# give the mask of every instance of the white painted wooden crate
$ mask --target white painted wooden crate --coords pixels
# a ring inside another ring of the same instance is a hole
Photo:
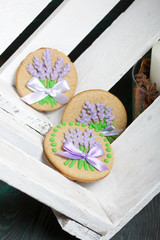
[[[77,45],[118,2],[118,0],[65,0],[38,29],[14,54],[2,67],[0,73],[1,86],[0,91],[0,145],[1,149],[0,164],[0,179],[17,188],[51,207],[63,229],[83,240],[89,240],[98,239],[105,240],[109,239],[118,231],[160,191],[159,175],[160,171],[160,150],[159,146],[160,126],[160,97],[128,127],[125,131],[112,145],[114,151],[115,161],[113,169],[108,177],[96,183],[80,184],[67,179],[51,168],[43,156],[42,142],[44,136],[50,127],[60,122],[64,107],[56,112],[44,113],[38,112],[28,106],[21,101],[15,89],[15,75],[18,65],[28,53],[42,47],[56,48],[68,55]],[[90,89],[100,89],[109,90],[133,65],[137,60],[145,54],[160,37],[160,0],[135,0],[126,11],[119,16],[113,23],[75,62],[79,80],[76,93]],[[23,1],[9,1],[0,0],[1,10],[11,14],[14,19],[1,39],[1,53],[43,8],[50,1]],[[18,7],[19,12],[25,13],[18,15],[14,10]],[[15,30],[10,33],[14,26]],[[27,11],[27,22],[25,16]],[[1,29],[5,26],[0,25]]]

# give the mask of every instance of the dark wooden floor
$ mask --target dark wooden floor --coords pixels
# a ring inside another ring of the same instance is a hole
[[[0,240],[53,240],[73,240],[78,239],[63,231],[59,225],[51,209],[45,205],[32,198],[25,194],[1,181],[0,184]],[[160,193],[118,233],[111,240],[160,240]]]
[[[76,238],[61,230],[59,225],[50,208],[34,199],[21,192],[1,181],[0,182],[0,240],[67,240],[72,240]],[[118,233],[111,240],[160,240],[160,193]],[[74,61],[114,20],[134,1],[132,0],[121,0],[120,2],[93,30],[70,54],[70,58]],[[47,7],[24,31],[11,45],[0,57],[0,65],[2,65],[16,50],[54,10],[63,0],[53,0]],[[131,70],[109,91],[118,96],[126,107],[128,118],[128,126],[132,121],[132,101],[131,97],[132,93],[131,74]]]

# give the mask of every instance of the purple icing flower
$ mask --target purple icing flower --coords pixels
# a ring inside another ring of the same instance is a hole
[[[56,62],[54,66],[52,66],[52,51],[48,49],[46,49],[45,51],[44,49],[42,56],[43,62],[41,62],[40,58],[36,56],[33,57],[33,66],[31,63],[27,65],[27,69],[30,74],[34,77],[39,78],[42,80],[48,79],[53,80],[58,82],[63,80],[63,79],[68,73],[71,69],[71,67],[70,63],[66,63],[64,66],[64,61],[62,57],[58,57]]]
[[[27,65],[27,69],[30,74],[34,77],[39,78],[39,75],[36,70],[31,63]]]
[[[80,116],[81,117],[77,118],[77,121],[81,123],[86,123],[87,125],[92,124],[92,126],[96,127],[97,125],[93,124],[99,121],[104,121],[107,125],[108,126],[112,124],[115,117],[116,116],[112,115],[112,111],[113,109],[108,106],[104,106],[106,105],[102,103],[98,103],[94,104],[88,101],[85,101],[85,105],[83,107],[81,111]],[[101,126],[101,123],[97,123],[100,124]]]
[[[66,132],[65,132],[64,136],[65,134],[65,139],[62,140],[62,141],[64,144],[67,140],[67,142],[71,142],[72,144],[78,148],[81,146],[84,146],[86,151],[87,151],[95,145],[97,144],[101,144],[96,141],[96,137],[93,132],[92,129],[86,129],[84,133],[82,133],[79,129],[78,127],[76,130],[74,130],[71,128],[69,129],[70,133]]]
[[[54,68],[53,66],[53,71],[51,73],[51,80],[56,80],[58,78],[59,74],[62,70],[63,64],[64,62],[62,57],[58,57],[58,60],[56,62]]]
[[[71,69],[71,67],[70,63],[67,63],[63,68],[60,73],[59,73],[57,82],[61,81],[68,73]]]
[[[43,60],[43,64],[45,68],[45,70],[46,78],[50,78],[50,75],[52,71],[52,51],[48,50],[50,49],[45,49],[47,50],[43,51],[43,57],[42,55]]]
[[[43,67],[43,63],[41,62],[39,57],[34,56],[33,61],[33,65],[35,69],[36,69],[38,73],[40,78],[42,79],[40,80],[45,80],[45,71]]]
[[[85,109],[82,109],[80,116],[81,117],[76,120],[81,123],[86,123],[88,126],[91,121],[91,116],[86,113]]]

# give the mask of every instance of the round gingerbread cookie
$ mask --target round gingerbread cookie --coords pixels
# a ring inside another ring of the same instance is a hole
[[[16,87],[21,99],[35,109],[41,111],[50,111],[58,109],[68,102],[73,96],[75,92],[77,85],[77,73],[74,65],[66,55],[59,51],[54,49],[48,48],[41,48],[36,51],[29,54],[21,63],[17,71],[16,78]]]
[[[44,153],[49,162],[52,164],[55,169],[65,176],[73,180],[84,182],[93,182],[101,179],[105,177],[110,173],[113,163],[113,153],[111,145],[105,137],[103,133],[98,132],[94,129],[87,127],[85,123],[80,124],[79,122],[71,122],[67,123],[63,122],[50,130],[45,137],[43,145],[44,149]]]
[[[62,122],[68,122],[70,121],[84,123],[97,131],[103,132],[107,138],[110,143],[117,138],[118,135],[126,128],[127,122],[127,114],[124,106],[120,100],[115,96],[107,91],[101,90],[89,90],[80,93],[75,96],[67,105],[63,114],[62,118]]]

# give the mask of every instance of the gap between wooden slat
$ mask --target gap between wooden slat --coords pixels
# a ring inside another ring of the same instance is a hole
[[[133,0],[122,0],[118,2],[106,16],[102,19],[88,35],[74,48],[70,54],[69,52],[69,56],[73,62],[92,44],[112,23],[124,12],[125,12],[130,5],[135,1]]]
[[[27,0],[29,1],[21,0],[22,1],[14,0],[1,0],[0,3],[0,24],[1,38],[0,43],[1,41],[0,51],[1,55],[7,48],[18,36],[27,26],[46,6],[50,1],[51,0],[39,0],[38,2],[35,0]],[[15,51],[10,49],[12,53],[13,51]],[[12,47],[13,48],[14,44]]]
[[[136,61],[144,55],[160,37],[160,27],[159,29],[160,17],[159,11],[160,5],[160,0],[147,1],[143,0],[139,1],[138,0],[133,2],[126,12],[119,16],[107,30],[103,33],[101,35],[76,61],[75,63],[78,74],[80,80],[77,88],[76,93],[86,90],[91,89],[101,89],[108,90],[115,85],[124,74],[134,65]]]

